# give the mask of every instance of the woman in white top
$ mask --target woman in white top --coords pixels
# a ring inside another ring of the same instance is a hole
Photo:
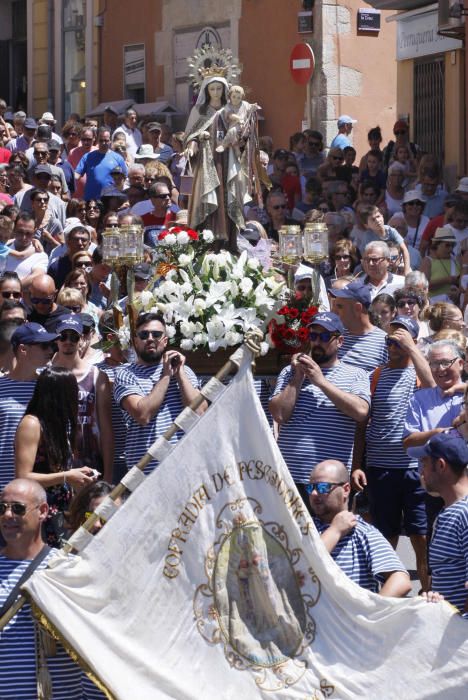
[[[405,168],[400,162],[394,162],[388,167],[387,186],[385,196],[385,201],[389,217],[397,212],[402,211],[402,207],[404,195],[403,183],[405,178]]]

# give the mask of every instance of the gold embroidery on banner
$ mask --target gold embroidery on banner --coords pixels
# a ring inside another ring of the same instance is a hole
[[[286,529],[278,522],[261,520],[262,506],[254,498],[240,498],[226,504],[215,519],[216,526],[222,533],[206,553],[204,565],[206,580],[194,592],[193,607],[197,629],[208,644],[223,644],[225,656],[230,666],[238,670],[250,670],[254,675],[256,685],[264,691],[277,691],[294,685],[302,678],[307,669],[307,662],[299,658],[315,639],[316,625],[311,613],[320,598],[321,584],[315,572],[305,563],[303,549],[290,547]],[[329,697],[317,688],[317,698]]]
[[[105,696],[109,700],[116,700],[115,696],[111,693],[107,687],[95,674],[95,673],[88,664],[78,653],[66,638],[59,631],[37,604],[29,597],[27,592],[23,591],[29,599],[32,614],[39,624],[55,639],[61,644],[72,660],[80,666],[89,678]]]

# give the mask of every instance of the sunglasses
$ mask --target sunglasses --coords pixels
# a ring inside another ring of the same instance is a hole
[[[63,342],[70,341],[74,343],[78,343],[80,339],[80,335],[77,332],[73,331],[64,331],[60,334],[59,339]]]
[[[99,207],[96,205],[88,205],[87,208],[89,210],[98,210],[99,212]]]
[[[139,339],[143,340],[147,340],[151,337],[153,339],[157,340],[161,339],[164,335],[164,331],[154,330],[155,331],[147,330],[141,330],[143,331],[138,331],[136,334]]]
[[[313,146],[318,147],[322,144],[319,142],[314,141],[310,141],[308,142],[309,146]]]
[[[4,515],[9,508],[13,515],[21,516],[22,517],[33,510],[34,510],[40,506],[36,505],[28,509],[24,503],[18,502],[0,502],[0,516]]]
[[[335,487],[344,485],[347,482],[317,482],[313,483],[306,484],[305,488],[306,492],[311,495],[315,489],[319,495],[328,495]]]
[[[74,313],[78,313],[81,312],[81,305],[75,305],[77,306],[69,305],[65,305],[65,309],[66,308],[70,310]]]
[[[32,304],[52,305],[54,300],[54,296],[50,297],[46,297],[44,298],[36,297],[30,297],[30,300]]]
[[[1,294],[2,298],[7,299],[13,298],[14,299],[20,299],[22,295],[22,293],[21,292],[7,291],[2,291]]]
[[[168,193],[164,194],[160,194],[154,195],[151,197],[153,198],[163,199],[170,198],[171,195]]]
[[[425,206],[423,205],[425,204],[418,200],[414,200],[406,203],[407,206]]]
[[[344,254],[340,255],[335,255],[335,260],[349,260],[351,256],[349,255]]]
[[[44,151],[33,151],[33,155],[37,158],[38,157],[46,157],[48,154],[48,152]]]
[[[287,208],[286,205],[282,204],[284,205],[272,205],[272,209],[277,210],[283,210]]]
[[[92,265],[91,261],[87,260],[85,261],[79,261],[75,262],[75,267],[78,267],[91,269]]]
[[[321,342],[326,343],[330,342],[332,338],[339,337],[339,334],[328,331],[317,332],[311,331],[309,334],[309,338],[313,343],[319,339]]]
[[[38,202],[42,204],[47,204],[49,200],[48,198],[37,197],[32,201]]]

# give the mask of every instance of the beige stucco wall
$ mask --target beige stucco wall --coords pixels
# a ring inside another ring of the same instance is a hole
[[[353,143],[360,155],[368,150],[367,132],[372,126],[380,125],[385,140],[390,138],[396,113],[396,82],[397,78],[395,25],[385,21],[390,12],[381,12],[381,30],[377,33],[357,32],[357,10],[367,6],[360,0],[336,0],[322,5],[322,46],[318,47],[314,37],[313,45],[321,54],[321,83],[315,82],[313,92],[318,104],[314,110],[328,145],[336,134],[336,119],[341,114],[348,114],[359,121],[353,129]]]

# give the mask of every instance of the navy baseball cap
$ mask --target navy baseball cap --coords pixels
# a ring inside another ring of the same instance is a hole
[[[60,318],[57,324],[56,329],[57,334],[59,334],[65,330],[71,330],[76,331],[79,335],[83,335],[83,326],[80,319],[80,315],[74,315],[72,316],[65,316]]]
[[[370,288],[365,284],[358,280],[341,289],[330,289],[329,291],[332,296],[338,298],[352,299],[361,303],[367,308],[371,305],[371,297]]]
[[[25,129],[31,130],[35,130],[38,126],[36,121],[32,118],[28,117],[29,118],[26,118],[23,125]]]
[[[57,339],[57,333],[50,333],[40,324],[31,322],[33,323],[24,323],[15,330],[11,338],[11,345],[15,348],[20,344],[30,345],[38,343],[51,342]]]
[[[410,333],[414,339],[418,337],[419,333],[419,324],[413,319],[409,317],[405,316],[398,316],[391,320],[390,325],[397,325],[402,327]]]
[[[318,325],[332,332],[338,332],[342,334],[346,331],[338,315],[334,313],[330,312],[319,312],[313,317],[308,325],[308,329],[313,325]]]
[[[468,466],[468,446],[463,437],[455,430],[449,430],[446,432],[440,433],[433,436],[423,446],[408,448],[407,452],[409,456],[418,459],[425,456],[429,456],[433,458],[444,458],[448,463],[456,468],[460,468]]]
[[[101,191],[100,199],[111,197],[114,197],[126,200],[127,196],[121,191],[112,185],[106,185]]]
[[[34,170],[34,175],[42,174],[46,174],[50,176],[51,178],[52,172],[50,166],[46,165],[38,165]]]

